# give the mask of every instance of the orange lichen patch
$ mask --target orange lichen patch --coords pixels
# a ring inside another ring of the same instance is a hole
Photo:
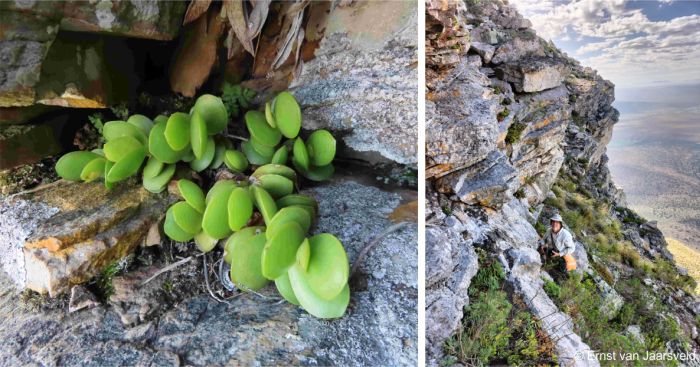
[[[443,164],[440,164],[426,168],[426,179],[441,175],[442,174],[448,172],[454,168],[453,164],[447,163]]]
[[[38,241],[25,243],[24,247],[28,249],[32,249],[45,248],[52,252],[59,251],[62,247],[63,242],[58,239],[53,237],[42,239]]]
[[[554,120],[554,116],[550,115],[545,117],[541,120],[532,125],[533,130],[537,130],[545,127],[549,125]]]
[[[394,223],[405,222],[417,222],[418,208],[418,204],[417,200],[413,200],[413,201],[403,204],[395,208],[393,212],[389,215],[389,219]]]

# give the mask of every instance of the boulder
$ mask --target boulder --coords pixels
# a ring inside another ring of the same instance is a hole
[[[496,70],[499,77],[513,84],[515,90],[520,93],[524,93],[536,92],[560,86],[569,72],[569,68],[564,64],[553,61],[547,58],[537,58],[533,57],[499,65]]]
[[[460,168],[466,167],[485,159],[489,153],[495,149],[499,130],[496,112],[500,107],[490,87],[490,80],[474,66],[463,62],[441,79],[434,82],[435,86],[434,91],[429,92],[426,98],[426,132],[426,165],[428,169],[427,177],[434,176],[438,177]]]
[[[431,226],[426,229],[426,320],[430,320],[426,324],[426,355],[429,365],[436,365],[443,355],[442,347],[446,339],[459,330],[464,307],[469,304],[468,290],[471,280],[478,271],[478,257],[471,243],[464,240],[460,233],[451,228],[443,226]]]
[[[471,42],[471,49],[475,52],[481,57],[483,64],[489,64],[491,61],[495,51],[495,47],[489,44],[480,42]]]
[[[113,190],[107,190],[101,182],[85,183],[59,181],[54,184],[46,185],[35,191],[3,199],[0,203],[0,249],[3,254],[2,263],[3,269],[20,289],[28,288],[40,293],[49,293],[52,297],[69,289],[72,285],[84,282],[96,275],[105,267],[127,255],[141,243],[150,226],[163,215],[170,200],[165,194],[154,195],[145,190],[134,180],[118,184]]]
[[[516,183],[514,179],[518,172],[508,163],[506,157],[499,151],[493,151],[482,161],[474,165],[447,175],[437,180],[436,185],[441,192],[448,194],[453,194],[462,202],[468,204],[476,204],[488,207],[498,208],[508,200],[508,194]]]
[[[499,64],[517,61],[524,58],[532,56],[545,56],[544,50],[539,39],[534,35],[528,35],[526,36],[516,37],[498,46],[493,55],[490,63]]]
[[[329,15],[324,36],[315,52],[315,58],[303,64],[300,75],[292,82],[290,88],[301,105],[304,118],[304,127],[310,129],[329,129],[339,136],[350,150],[347,154],[370,160],[388,160],[411,165],[417,165],[417,49],[416,38],[417,10],[414,3],[356,2],[349,6],[338,7]]]
[[[3,25],[3,30],[0,34],[0,65],[0,107],[29,106],[38,103],[76,107],[104,107],[104,102],[90,97],[95,88],[102,88],[105,94],[113,87],[96,82],[109,74],[102,71],[100,53],[90,46],[82,50],[64,49],[58,45],[56,52],[64,54],[50,55],[49,51],[60,30],[95,33],[160,40],[171,40],[177,35],[187,4],[183,2],[165,2],[153,0],[138,1],[114,0],[78,1],[54,2],[34,1],[0,2],[0,21]],[[42,75],[46,67],[44,62],[49,59],[62,65],[54,67],[60,76],[75,78],[70,85],[63,78],[60,83],[50,79],[51,75]],[[37,90],[39,81],[56,94],[47,96],[45,91]],[[73,69],[63,69],[67,64]]]
[[[0,272],[0,318],[6,321],[0,331],[0,364],[7,365],[194,365],[380,365],[415,366],[417,362],[417,227],[410,225],[384,237],[369,253],[350,283],[352,294],[347,314],[340,319],[318,320],[295,305],[264,298],[252,293],[243,293],[225,303],[218,303],[201,293],[179,301],[174,308],[145,315],[143,321],[138,318],[131,324],[123,324],[120,316],[112,307],[98,306],[87,312],[67,313],[60,309],[35,313],[16,306],[18,291],[12,287],[7,276]],[[319,218],[314,233],[328,232],[336,235],[346,247],[350,262],[354,262],[363,246],[393,224],[386,218],[400,203],[402,196],[350,181],[336,180],[303,192],[315,196],[319,202]],[[184,265],[149,282],[145,287],[162,288],[163,278],[173,273],[202,282],[200,258],[198,262]],[[143,274],[127,279],[128,273],[115,278],[120,294],[114,300],[121,304],[134,281],[152,274],[152,269],[146,268]],[[258,293],[277,297],[275,286],[271,284]],[[151,297],[151,291],[144,291],[133,298]]]

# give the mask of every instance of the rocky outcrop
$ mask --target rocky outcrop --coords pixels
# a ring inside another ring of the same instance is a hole
[[[632,302],[628,290],[616,283],[623,277],[635,279],[639,276],[626,265],[601,259],[592,236],[597,235],[631,244],[637,254],[628,254],[631,260],[651,263],[672,260],[660,231],[625,208],[624,194],[612,183],[605,152],[619,113],[613,108],[614,86],[560,51],[551,43],[537,37],[527,21],[504,1],[463,2],[467,8],[436,1],[427,1],[426,43],[434,49],[427,57],[426,124],[427,229],[426,234],[426,321],[427,359],[429,366],[442,363],[444,342],[461,328],[462,309],[471,302],[467,290],[478,267],[474,248],[491,261],[498,258],[506,274],[505,285],[511,299],[523,301],[553,345],[560,366],[598,366],[588,342],[596,342],[588,333],[579,333],[581,322],[557,307],[561,300],[544,292],[543,278],[554,281],[543,268],[537,250],[538,232],[551,214],[566,185],[572,193],[565,200],[589,200],[606,220],[601,224],[622,226],[619,234],[577,232],[575,256],[579,270],[599,298],[600,316],[614,320],[623,306]],[[663,318],[673,318],[689,339],[697,339],[697,332],[691,309],[680,307],[681,300],[696,305],[693,296],[666,281],[650,276],[645,282],[647,291],[668,305]],[[468,29],[470,48],[441,53],[437,42],[445,29]],[[668,350],[687,350],[670,342]],[[440,19],[453,19],[448,28]]]
[[[324,36],[315,52],[313,59],[305,63],[290,87],[302,106],[304,117],[304,127],[311,129],[325,128],[336,132],[350,150],[348,154],[369,160],[389,160],[404,164],[417,165],[417,142],[417,46],[416,41],[417,11],[415,3],[373,2],[369,1],[335,8],[326,21]]]
[[[0,273],[0,319],[4,320],[0,333],[0,365],[25,365],[29,364],[78,366],[85,365],[333,365],[345,366],[366,365],[416,366],[417,361],[417,228],[413,224],[383,237],[370,252],[350,282],[352,293],[347,315],[337,320],[319,320],[307,314],[300,308],[280,300],[273,284],[265,288],[259,294],[243,293],[223,303],[217,303],[206,295],[201,274],[201,258],[162,274],[143,286],[138,283],[154,274],[154,268],[145,268],[140,272],[131,272],[114,278],[115,293],[109,307],[104,305],[71,313],[60,310],[31,311],[17,305],[18,291],[13,289],[7,275]],[[384,231],[391,223],[387,218],[401,202],[401,195],[339,178],[331,182],[303,192],[317,197],[320,207],[315,233],[332,232],[345,244],[350,262],[354,263],[363,246]],[[167,284],[200,289],[201,293],[178,300],[173,308],[167,309],[165,300],[181,290],[168,288]]]
[[[95,92],[90,90],[103,74],[100,70],[100,53],[89,47],[76,51],[53,47],[58,52],[68,52],[71,57],[67,60],[50,55],[49,51],[60,30],[96,33],[107,33],[112,35],[162,40],[171,40],[177,35],[186,6],[185,2],[164,2],[149,0],[145,1],[75,1],[59,2],[25,1],[4,2],[0,3],[0,21],[3,25],[3,31],[0,35],[0,52],[3,58],[0,67],[0,107],[29,106],[37,103],[57,105],[59,98],[72,107],[100,107],[95,100],[85,96]],[[46,60],[66,63],[75,57],[79,58],[72,64],[79,69],[78,75],[61,68],[62,73],[76,78],[71,85],[61,84],[62,92],[51,98],[38,87],[43,83],[44,87],[50,87],[48,77],[42,75]],[[85,74],[93,83],[78,83]],[[70,102],[77,99],[84,102]]]
[[[108,190],[99,182],[85,184],[59,181],[33,192],[3,199],[0,203],[0,249],[3,269],[20,289],[27,288],[40,293],[48,293],[53,296],[69,290],[71,285],[83,282],[98,274],[102,269],[133,251],[143,240],[150,226],[158,221],[165,211],[169,202],[167,196],[150,194],[135,182],[122,183],[112,190]]]

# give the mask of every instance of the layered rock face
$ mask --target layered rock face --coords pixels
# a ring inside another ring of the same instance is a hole
[[[558,363],[563,366],[598,366],[584,335],[577,335],[577,324],[543,291],[544,279],[552,279],[543,269],[537,247],[539,238],[535,224],[545,222],[554,209],[542,203],[548,198],[554,198],[553,185],[564,177],[578,177],[576,184],[594,200],[607,203],[609,208],[624,207],[624,196],[611,181],[605,151],[619,114],[611,105],[614,99],[614,86],[589,68],[584,67],[535,34],[530,23],[504,2],[496,0],[476,2],[426,1],[427,54],[426,148],[427,176],[426,287],[427,360],[431,366],[442,362],[444,342],[460,330],[464,308],[470,301],[467,291],[480,266],[475,249],[500,263],[506,273],[505,286],[512,298],[522,299],[530,313],[540,321],[540,328],[552,342]],[[602,299],[602,312],[612,318],[626,301],[599,275],[599,258],[590,259],[590,250],[581,238],[576,238],[579,271],[594,280]],[[652,240],[662,236],[658,230],[643,231],[638,225],[624,225],[625,238],[639,237],[635,246],[653,262],[661,256],[669,257],[662,240]],[[675,306],[671,317],[679,318],[682,329],[691,336],[693,327],[692,312]],[[697,304],[693,296],[676,289],[675,294],[692,304]],[[613,209],[605,214],[611,218],[621,218]],[[616,274],[626,274],[623,266],[615,268]],[[644,252],[643,248],[652,248],[654,253]]]

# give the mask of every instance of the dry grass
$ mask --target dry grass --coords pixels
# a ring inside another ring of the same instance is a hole
[[[674,256],[676,262],[681,266],[687,269],[689,275],[694,278],[699,285],[700,283],[700,251],[694,249],[680,241],[672,238],[666,238],[669,250]],[[695,290],[696,294],[700,294],[700,285]]]

